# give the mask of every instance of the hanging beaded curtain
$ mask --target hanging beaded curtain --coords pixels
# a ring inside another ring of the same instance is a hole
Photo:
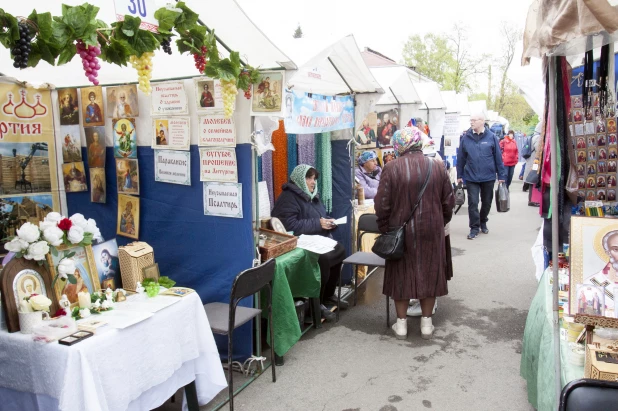
[[[316,154],[315,139],[315,134],[302,134],[297,136],[298,142],[298,164],[305,164],[310,165],[316,167],[316,159],[315,152]]]
[[[297,135],[293,134],[289,134],[287,138],[287,162],[288,170],[290,173],[298,164],[297,139]]]
[[[287,136],[285,132],[284,124],[283,120],[279,120],[279,127],[272,135],[272,142],[275,149],[273,156],[273,183],[274,199],[276,200],[282,191],[282,185],[288,181],[287,146]]]
[[[332,211],[332,200],[333,196],[332,191],[332,159],[331,136],[331,132],[323,133],[316,136],[316,150],[317,156],[316,167],[320,173],[319,186],[320,197],[328,213]]]
[[[267,187],[270,201],[271,211],[274,205],[273,180],[273,151],[270,150],[262,155],[262,175],[263,181],[267,182]]]

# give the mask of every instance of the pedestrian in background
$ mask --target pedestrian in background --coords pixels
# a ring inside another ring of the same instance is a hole
[[[471,127],[462,138],[458,153],[457,166],[458,182],[462,183],[465,179],[468,193],[468,207],[470,232],[467,238],[471,240],[477,237],[480,231],[486,234],[490,233],[487,226],[489,212],[492,204],[494,186],[497,174],[500,182],[506,182],[506,173],[502,159],[498,138],[484,125],[485,117],[483,113],[472,115],[470,121]],[[479,195],[481,206],[479,213]]]
[[[393,143],[397,159],[385,164],[382,176],[374,202],[378,225],[381,232],[386,232],[395,227],[400,227],[408,220],[417,200],[419,204],[405,229],[405,252],[400,260],[387,260],[384,275],[383,293],[394,299],[397,315],[396,323],[392,327],[397,339],[405,339],[407,335],[407,310],[410,299],[419,299],[422,311],[421,326],[421,336],[427,340],[433,335],[432,313],[436,297],[448,295],[447,281],[452,275],[452,268],[450,274],[445,243],[445,225],[451,220],[454,203],[452,186],[442,161],[437,158],[423,155],[423,140],[420,130],[415,127],[407,127],[402,130],[397,131],[393,137]],[[425,190],[419,202],[420,191],[428,175],[429,179]]]
[[[500,141],[500,147],[502,154],[502,159],[504,166],[506,170],[506,181],[507,189],[510,188],[511,183],[513,178],[515,168],[518,163],[519,155],[517,144],[514,138],[514,131],[510,129],[505,138]]]

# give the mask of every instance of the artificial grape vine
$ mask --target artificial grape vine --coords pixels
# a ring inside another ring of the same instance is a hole
[[[207,46],[202,46],[199,53],[193,53],[195,64],[196,69],[201,73],[203,73],[205,69],[207,63],[206,56],[209,50],[205,47]]]
[[[150,83],[150,79],[152,78],[152,57],[154,57],[154,53],[150,52],[145,52],[140,57],[132,56],[130,57],[130,61],[133,67],[137,70],[138,74],[138,87],[145,95],[150,95],[152,90]]]
[[[221,79],[220,81],[221,83],[222,94],[224,110],[224,114],[226,118],[230,118],[233,114],[235,108],[235,104],[236,98],[238,91],[236,85],[236,79],[228,80],[230,81]]]
[[[170,55],[172,55],[171,42],[171,37],[165,37],[161,42],[161,46],[164,52]]]
[[[99,85],[98,76],[98,71],[101,67],[97,57],[101,55],[101,50],[99,46],[87,46],[81,39],[77,41],[75,46],[77,53],[81,57],[84,71],[89,81],[96,86]]]
[[[31,50],[31,42],[32,38],[30,35],[28,25],[26,22],[22,21],[18,23],[19,31],[19,39],[15,42],[11,52],[13,55],[14,62],[13,65],[16,68],[25,69],[28,65],[28,61]]]

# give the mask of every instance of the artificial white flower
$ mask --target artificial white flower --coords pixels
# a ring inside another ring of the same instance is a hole
[[[76,225],[73,225],[68,232],[67,237],[69,241],[73,244],[77,244],[81,242],[84,238],[84,232],[83,228]]]
[[[18,237],[15,237],[14,239],[4,245],[4,248],[8,251],[18,253],[27,250],[28,246],[29,246],[28,242],[27,242],[23,240]]]
[[[82,214],[78,213],[75,214],[69,218],[70,220],[73,224],[73,226],[77,226],[81,228],[86,232],[86,229],[88,222]]]
[[[54,227],[57,227],[57,223],[56,222],[48,221],[42,221],[40,222],[39,223],[39,228],[41,232],[44,232],[46,229]]]
[[[63,239],[64,233],[61,229],[54,225],[54,226],[48,228],[43,231],[43,236],[45,240],[53,246],[58,246],[63,243]]]
[[[105,310],[106,310],[112,307],[111,301],[107,300],[104,300],[102,304],[101,303],[101,308]]]
[[[91,314],[90,310],[88,308],[84,308],[79,310],[79,316],[82,318],[86,318],[90,316]]]
[[[37,296],[30,297],[29,301],[33,309],[37,311],[49,311],[52,301],[44,295],[35,295]]]
[[[50,251],[48,243],[45,241],[39,241],[31,244],[28,248],[27,254],[24,257],[29,260],[41,261],[45,260],[46,256]]]
[[[60,261],[60,262],[58,266],[58,271],[60,278],[66,279],[69,273],[70,274],[74,274],[76,267],[73,258],[65,258]]]
[[[32,243],[38,240],[40,236],[40,231],[38,227],[30,222],[25,222],[17,231],[17,236],[28,243]]]
[[[90,233],[94,236],[93,237],[94,240],[98,240],[102,239],[100,231],[96,224],[95,220],[93,219],[88,219],[86,225],[87,226],[83,228],[85,233]]]
[[[60,213],[56,212],[52,212],[48,213],[44,220],[47,222],[49,222],[53,223],[57,225],[59,221],[63,219],[64,218]]]

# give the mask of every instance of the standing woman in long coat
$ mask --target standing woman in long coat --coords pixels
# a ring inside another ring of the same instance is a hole
[[[452,269],[447,263],[447,255],[445,241],[445,225],[451,220],[454,203],[452,186],[442,161],[438,159],[424,156],[422,151],[423,141],[421,131],[415,127],[407,127],[393,135],[393,143],[397,159],[386,164],[383,170],[380,184],[374,201],[380,231],[387,232],[391,228],[402,226],[409,217],[429,171],[429,163],[433,161],[432,172],[425,191],[410,223],[406,226],[404,255],[400,260],[386,261],[384,278],[383,293],[394,299],[397,313],[397,321],[392,327],[398,339],[405,339],[407,335],[407,326],[406,313],[410,299],[419,299],[422,311],[421,326],[421,336],[426,339],[431,338],[434,330],[431,317],[436,297],[448,295],[447,281],[452,275]]]

